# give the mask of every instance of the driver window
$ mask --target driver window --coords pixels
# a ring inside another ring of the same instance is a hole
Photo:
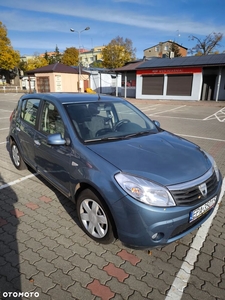
[[[64,134],[65,130],[63,122],[59,113],[56,107],[51,103],[47,101],[45,101],[44,106],[41,117],[41,131],[47,134],[50,134],[59,133],[63,136],[61,137],[64,138]]]
[[[127,106],[126,106],[121,103],[116,103],[115,106],[117,113],[118,117],[118,121],[125,120],[129,120],[129,121],[138,125],[142,127],[140,128],[146,128],[146,124],[143,118],[137,114],[137,113]]]

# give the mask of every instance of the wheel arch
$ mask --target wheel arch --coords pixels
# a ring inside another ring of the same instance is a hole
[[[85,182],[81,182],[76,185],[75,191],[73,199],[73,200],[76,204],[78,198],[82,191],[89,189],[90,190],[101,200],[105,208],[106,209],[109,216],[110,220],[112,224],[114,235],[117,240],[118,237],[116,224],[113,217],[113,216],[109,207],[107,203],[102,195],[94,186],[90,184]]]

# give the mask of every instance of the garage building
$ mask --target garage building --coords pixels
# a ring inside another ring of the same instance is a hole
[[[132,80],[135,72],[136,76],[136,85],[135,96],[137,99],[182,100],[216,100],[214,101],[225,100],[225,54],[218,54],[214,55],[195,56],[168,58],[153,58],[138,64],[131,64],[129,69],[127,65],[114,71],[122,73],[122,77],[125,82],[129,82],[131,76]],[[135,67],[131,71],[131,66]],[[129,87],[124,88],[129,89]]]

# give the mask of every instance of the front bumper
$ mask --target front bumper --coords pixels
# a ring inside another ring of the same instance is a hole
[[[214,194],[195,205],[170,207],[166,208],[149,206],[134,199],[128,195],[124,197],[114,205],[113,209],[114,211],[113,215],[116,216],[117,231],[119,239],[127,246],[134,248],[150,248],[161,247],[171,243],[183,237],[197,228],[207,220],[212,213],[219,199],[222,183],[221,175],[217,188]],[[213,198],[214,196],[216,201],[214,206],[194,221],[189,223],[190,214],[192,211],[201,206]]]

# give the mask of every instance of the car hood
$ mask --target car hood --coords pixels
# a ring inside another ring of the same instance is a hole
[[[146,136],[138,137],[122,140],[106,142],[101,142],[97,144],[93,144],[86,146],[91,150],[112,164],[121,171],[131,174],[144,177],[164,185],[171,185],[186,182],[200,177],[210,169],[211,163],[208,158],[198,146],[184,139],[165,131],[159,133]]]

